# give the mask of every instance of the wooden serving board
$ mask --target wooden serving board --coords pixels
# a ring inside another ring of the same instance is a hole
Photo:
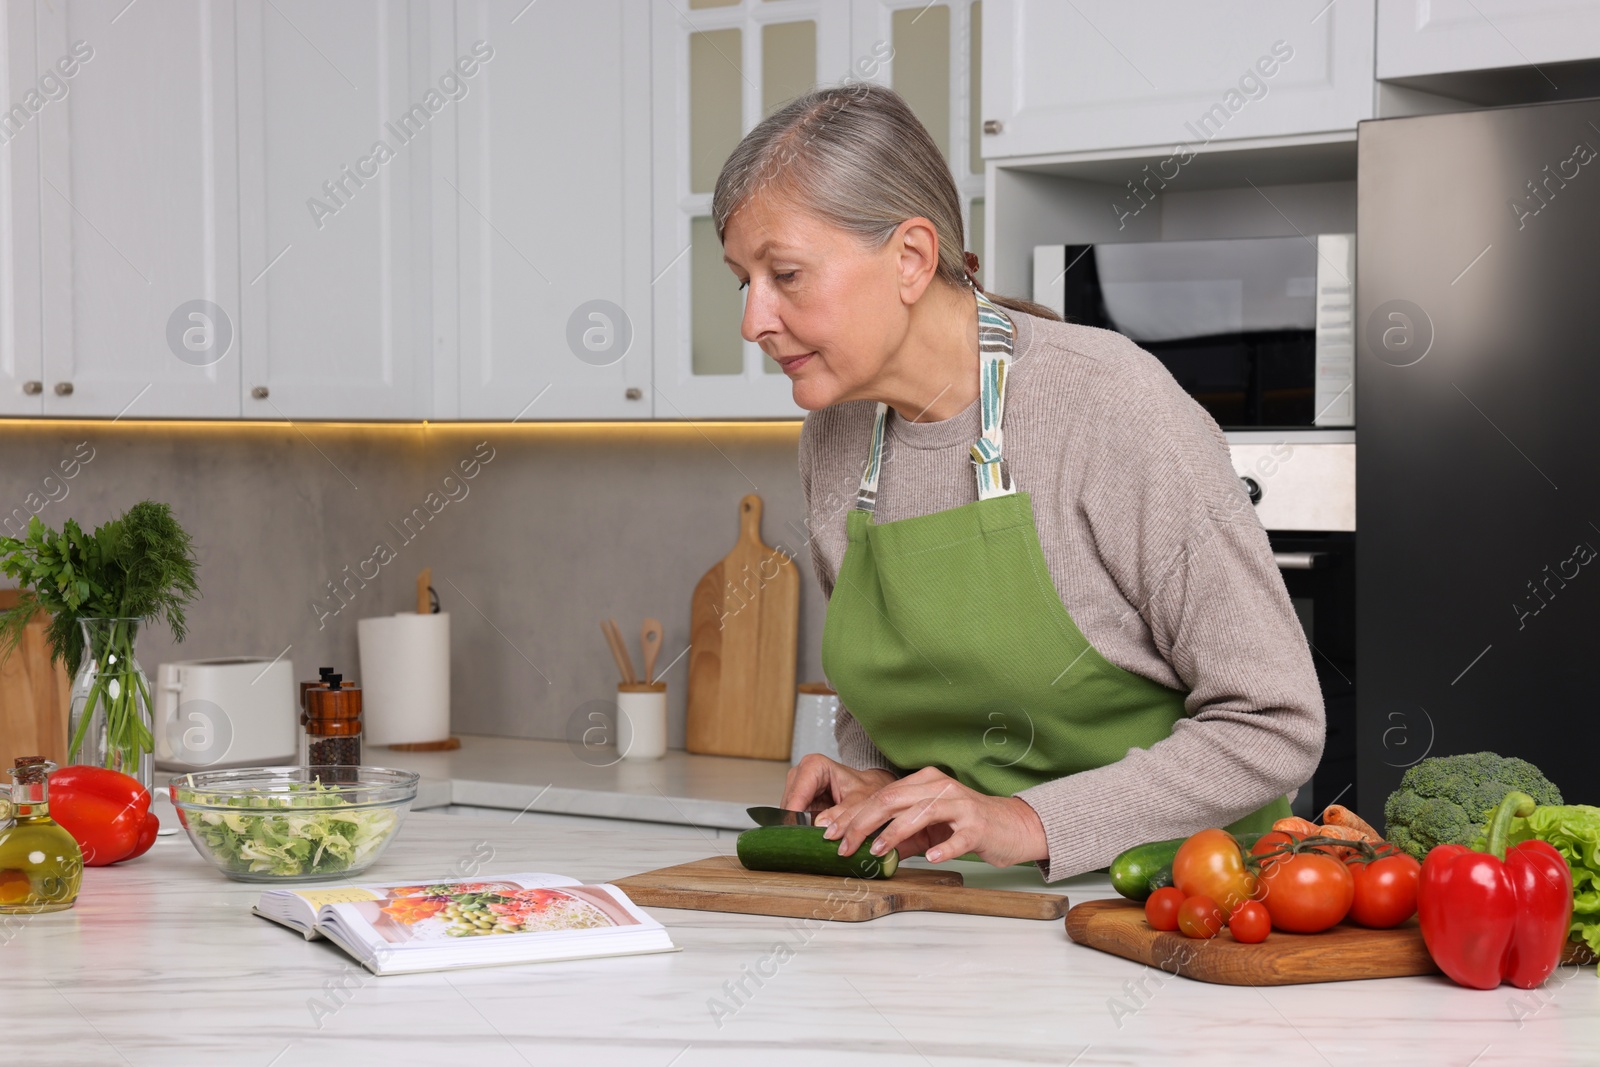
[[[753,493],[741,499],[739,536],[732,550],[700,579],[692,596],[687,701],[686,749],[692,753],[783,760],[789,759],[794,715],[800,578],[796,562],[785,553],[760,541],[761,498]]]
[[[1179,933],[1150,929],[1140,904],[1120,899],[1099,899],[1078,904],[1066,916],[1066,932],[1074,942],[1196,980],[1220,984],[1268,986],[1436,974],[1440,971],[1430,958],[1415,920],[1393,930],[1374,930],[1344,923],[1320,934],[1304,935],[1273,931],[1264,943],[1238,944],[1225,932],[1210,940],[1191,939]],[[1568,944],[1564,962],[1593,963],[1594,957],[1583,944]]]
[[[16,758],[40,755],[63,766],[67,764],[70,681],[63,666],[53,661],[46,633],[51,617],[41,611],[25,627],[19,645],[0,666],[0,767],[10,768]],[[15,607],[19,598],[18,590],[0,590],[0,612]]]
[[[746,870],[734,856],[715,856],[613,881],[641,906],[861,922],[896,912],[923,911],[1033,919],[1058,919],[1066,912],[1068,898],[1059,894],[966,888],[960,873],[903,867],[890,879],[864,879]]]

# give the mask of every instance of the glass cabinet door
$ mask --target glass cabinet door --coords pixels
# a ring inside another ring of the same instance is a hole
[[[987,275],[984,216],[985,168],[981,153],[981,59],[982,1],[974,0],[855,0],[853,46],[858,53],[877,47],[890,57],[874,80],[890,86],[903,96],[939,146],[950,166],[962,204],[967,249],[980,257],[979,282]]]
[[[654,223],[655,415],[666,418],[798,416],[788,381],[776,364],[739,335],[744,297],[726,264],[710,216],[711,195],[722,165],[745,132],[784,103],[814,85],[868,80],[892,86],[907,99],[949,161],[964,207],[967,247],[983,259],[984,164],[978,149],[981,0],[690,0],[687,7],[661,0],[654,9],[655,219]]]
[[[789,381],[759,347],[742,339],[743,291],[725,263],[710,212],[716,178],[739,140],[760,120],[815,85],[841,82],[850,72],[851,0],[690,0],[687,7],[663,0],[653,8],[654,70],[654,411],[657,418],[797,417],[803,413],[792,401]]]

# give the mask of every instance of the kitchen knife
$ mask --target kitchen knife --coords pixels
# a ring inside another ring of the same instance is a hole
[[[756,806],[747,808],[747,812],[759,826],[782,826],[786,825],[803,826],[813,826],[813,813],[806,811],[797,811],[770,806]]]

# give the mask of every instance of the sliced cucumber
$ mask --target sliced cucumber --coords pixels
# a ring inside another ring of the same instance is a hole
[[[824,839],[825,828],[812,826],[773,826],[755,828],[741,833],[736,840],[737,855],[743,866],[751,870],[799,873],[877,879],[893,877],[900,858],[893,848],[880,858],[869,851],[873,838],[867,838],[851,856],[840,856],[838,842]]]

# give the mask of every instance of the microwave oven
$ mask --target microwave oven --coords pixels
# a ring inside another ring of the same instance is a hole
[[[1109,329],[1123,334],[1157,357],[1224,430],[1333,428],[1354,426],[1354,238],[1350,233],[1305,236],[1037,246],[1034,250],[1034,300],[1059,312],[1069,322]]]

